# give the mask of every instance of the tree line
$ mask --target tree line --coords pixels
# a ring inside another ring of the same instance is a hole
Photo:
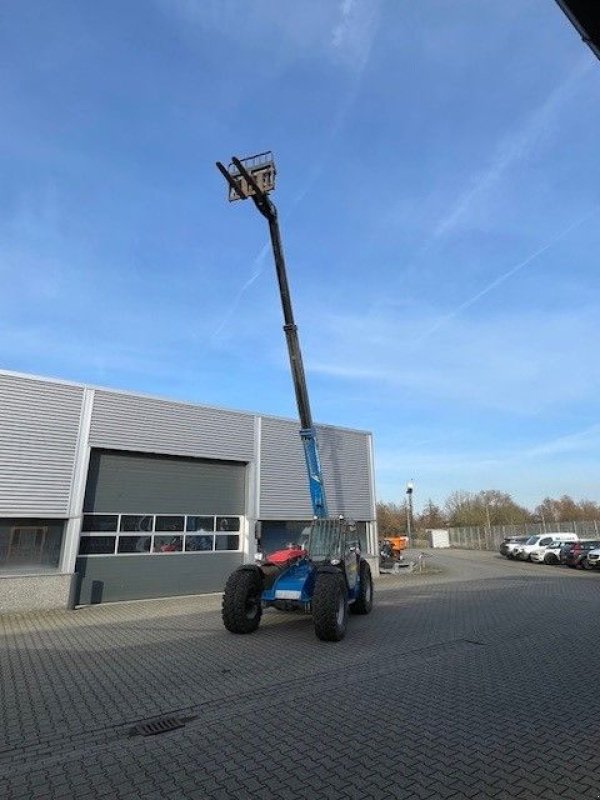
[[[584,499],[577,501],[567,495],[557,498],[546,497],[538,506],[530,510],[516,503],[510,494],[496,490],[482,490],[478,492],[456,491],[449,495],[443,506],[436,505],[429,499],[422,511],[413,515],[412,526],[414,531],[422,531],[431,528],[466,527],[489,527],[497,525],[516,525],[528,523],[540,523],[544,524],[566,522],[600,520],[600,504],[590,500]],[[377,519],[380,538],[395,535],[405,535],[407,531],[407,504],[386,503],[380,502],[377,506]]]

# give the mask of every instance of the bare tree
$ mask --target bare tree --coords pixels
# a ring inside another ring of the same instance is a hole
[[[431,499],[429,499],[422,513],[415,516],[415,525],[417,529],[421,530],[441,528],[445,528],[447,524],[446,518],[439,506],[435,505]]]
[[[380,538],[392,537],[393,536],[405,535],[406,531],[406,513],[404,505],[400,505],[393,503],[387,503],[379,502],[377,505],[377,517],[378,533]]]

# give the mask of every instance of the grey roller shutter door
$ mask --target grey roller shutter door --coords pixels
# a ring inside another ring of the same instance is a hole
[[[155,514],[166,513],[220,515],[245,515],[245,495],[246,465],[241,463],[212,461],[174,457],[95,450],[91,454],[84,506],[86,512],[109,512]]]

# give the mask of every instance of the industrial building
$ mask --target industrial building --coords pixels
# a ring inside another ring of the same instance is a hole
[[[0,371],[0,612],[75,606],[93,603],[221,591],[230,572],[241,563],[253,561],[258,547],[267,552],[296,539],[312,516],[302,445],[295,420],[196,405],[40,377]],[[357,522],[362,547],[376,570],[376,532],[372,436],[367,432],[322,425],[317,430],[330,514],[351,517]]]

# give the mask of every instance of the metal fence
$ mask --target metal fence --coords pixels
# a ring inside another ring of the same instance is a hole
[[[600,520],[587,521],[554,523],[529,523],[522,525],[509,525],[477,527],[449,528],[450,546],[455,548],[489,550],[497,550],[504,539],[509,536],[541,535],[562,532],[570,532],[575,533],[581,538],[589,538],[596,537],[600,539]]]

